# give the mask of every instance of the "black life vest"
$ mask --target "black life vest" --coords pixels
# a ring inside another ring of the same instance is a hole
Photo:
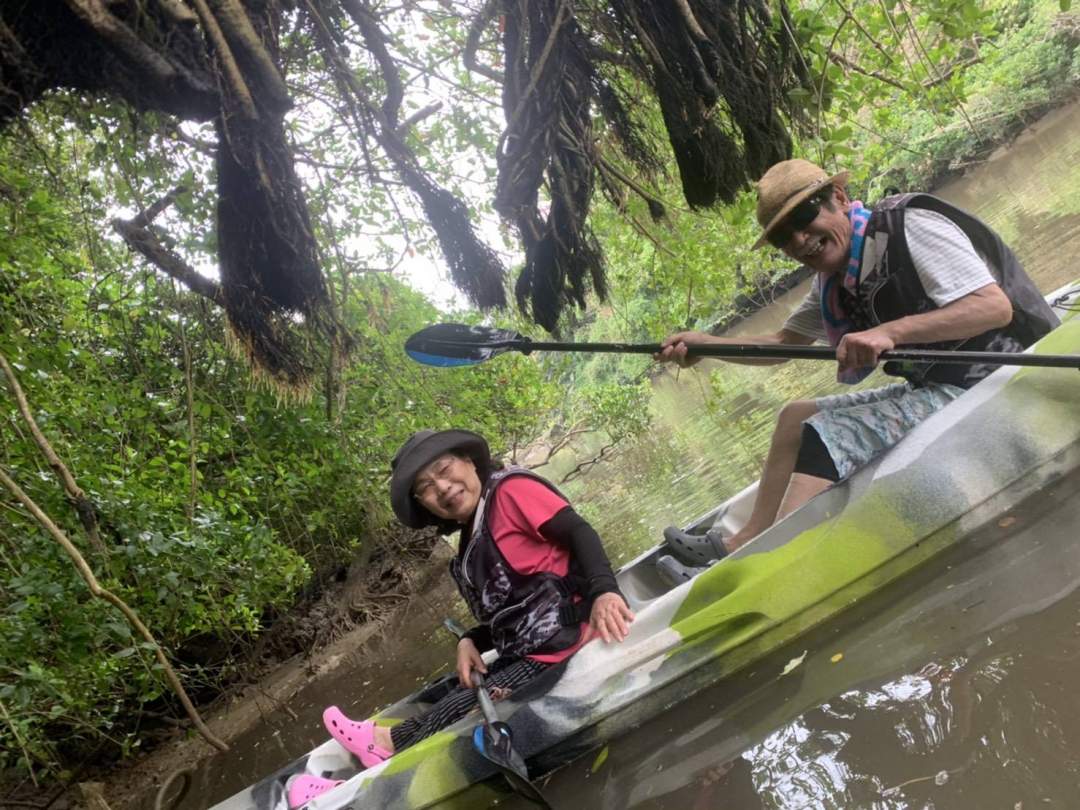
[[[867,226],[858,285],[854,294],[840,288],[841,301],[856,332],[904,317],[938,309],[924,288],[915,269],[905,236],[904,215],[907,208],[927,209],[944,215],[965,233],[1012,304],[1013,318],[1010,324],[964,340],[922,344],[916,348],[1019,352],[1056,327],[1059,321],[1009,248],[995,232],[977,218],[930,194],[910,193],[886,198],[875,206]],[[889,361],[883,366],[886,373],[904,377],[917,386],[931,381],[969,388],[999,367],[994,365],[963,365]]]
[[[493,644],[500,655],[521,656],[532,653],[550,653],[565,649],[577,642],[587,603],[584,598],[586,582],[583,578],[573,574],[563,577],[551,572],[520,574],[508,563],[495,542],[488,525],[496,488],[513,476],[526,476],[540,482],[557,494],[563,497],[551,483],[526,469],[512,467],[493,473],[483,488],[467,541],[463,529],[462,548],[450,564],[450,572],[475,618],[490,627]]]

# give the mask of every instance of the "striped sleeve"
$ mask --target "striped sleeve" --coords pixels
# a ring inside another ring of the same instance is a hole
[[[784,322],[782,329],[789,331],[817,340],[827,342],[827,336],[822,322],[819,277],[815,275],[810,289],[808,293]]]

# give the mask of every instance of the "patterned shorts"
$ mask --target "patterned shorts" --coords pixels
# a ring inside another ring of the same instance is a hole
[[[912,428],[964,392],[962,388],[953,385],[932,383],[917,389],[905,382],[868,390],[824,397],[814,400],[820,411],[805,422],[818,432],[829,453],[840,477],[844,478],[896,443]]]

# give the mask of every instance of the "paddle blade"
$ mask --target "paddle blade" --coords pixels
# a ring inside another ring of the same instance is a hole
[[[478,726],[474,729],[473,742],[478,752],[497,767],[507,780],[514,791],[542,807],[551,808],[549,804],[537,788],[529,781],[527,769],[521,755],[513,748],[510,727],[504,723],[498,721]]]
[[[516,332],[481,326],[448,323],[430,326],[412,335],[405,343],[405,351],[413,359],[424,364],[442,367],[450,367],[478,364],[507,351],[525,348],[529,341]]]

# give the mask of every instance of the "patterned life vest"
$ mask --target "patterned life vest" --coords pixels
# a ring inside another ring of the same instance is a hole
[[[511,567],[494,541],[489,524],[496,489],[512,476],[526,476],[538,481],[562,497],[556,488],[541,477],[523,468],[511,467],[493,473],[482,491],[469,537],[463,548],[450,564],[450,572],[475,618],[490,627],[493,642],[500,655],[521,656],[528,654],[557,652],[573,645],[578,640],[587,600],[575,601],[575,596],[584,596],[585,579],[572,573],[564,577],[551,572],[521,574]]]
[[[857,332],[906,316],[920,314],[938,308],[925,290],[917,274],[905,237],[904,212],[909,207],[931,210],[944,215],[967,235],[975,250],[986,263],[994,279],[1012,303],[1014,317],[1009,325],[962,340],[925,344],[912,348],[1018,352],[1027,347],[1058,325],[1059,321],[1009,248],[990,228],[975,217],[932,195],[909,193],[886,198],[875,206],[866,231],[858,285],[855,293],[840,289],[842,303]],[[890,361],[883,366],[886,373],[904,377],[917,386],[928,382],[949,383],[968,389],[999,367],[986,364],[973,365],[924,363]]]

